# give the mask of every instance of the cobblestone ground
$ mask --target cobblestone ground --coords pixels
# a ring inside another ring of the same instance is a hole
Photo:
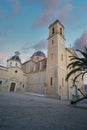
[[[4,93],[0,92],[0,130],[87,130],[87,109],[86,105],[82,104],[79,106],[75,107],[71,107],[69,104],[69,102],[57,100],[58,99],[52,99],[34,95],[29,94],[11,93]]]

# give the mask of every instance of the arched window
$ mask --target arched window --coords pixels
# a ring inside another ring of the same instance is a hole
[[[61,61],[63,61],[63,54],[61,54]]]
[[[54,30],[55,30],[53,26],[52,30],[52,34],[54,34]]]
[[[53,60],[53,52],[51,55],[51,59]]]
[[[60,28],[60,35],[62,35],[62,28]]]
[[[2,84],[2,80],[0,80],[0,86]]]
[[[24,83],[22,87],[24,88]]]
[[[50,84],[52,87],[53,83],[53,78],[51,76],[50,80]]]
[[[54,40],[52,40],[52,44],[54,44]]]

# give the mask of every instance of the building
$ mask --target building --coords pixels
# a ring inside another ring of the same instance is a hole
[[[21,61],[21,59],[19,57],[19,52],[15,52],[16,54],[9,59],[7,61],[7,67],[0,66],[0,90],[3,91],[13,91],[11,92],[15,91],[13,92],[18,91],[24,91],[25,87],[26,89],[27,83],[27,74],[23,72]]]
[[[70,99],[72,95],[72,85],[73,75],[69,81],[70,82],[66,82],[65,79],[66,76],[69,70],[67,70],[67,65],[70,63],[69,58],[70,55],[76,55],[75,51],[71,48],[66,48],[65,45],[65,40],[66,42],[64,31],[64,26],[59,22],[61,21],[57,20],[49,26],[49,30],[48,43],[47,58],[44,53],[40,51],[35,52],[30,58],[30,60],[22,64],[19,56],[19,52],[16,52],[14,56],[7,60],[7,67],[0,66],[0,90],[3,91],[10,91],[15,92],[13,91],[20,92],[27,92],[43,94],[48,96],[55,97],[59,99]],[[82,83],[80,79],[77,83],[80,87],[82,87]]]

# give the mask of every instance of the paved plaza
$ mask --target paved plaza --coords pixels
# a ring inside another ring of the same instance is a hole
[[[55,99],[47,98],[43,96],[32,95],[27,93],[4,93],[0,92],[0,130],[87,130],[87,108],[85,103],[85,105],[82,103],[78,104],[77,107],[73,107],[69,105],[69,102],[65,101],[61,101],[57,99]]]

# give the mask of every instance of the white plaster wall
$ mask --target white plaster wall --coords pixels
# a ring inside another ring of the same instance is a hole
[[[16,83],[15,90],[13,91],[26,91],[27,83],[27,75],[24,73],[23,72],[20,68],[16,67],[10,67],[6,69],[6,67],[4,70],[3,66],[1,69],[0,67],[0,80],[4,81],[3,82],[1,88],[2,91],[9,91],[11,86],[11,83]]]
[[[19,67],[20,69],[22,67],[20,62],[15,61],[13,60],[9,60],[7,63],[7,67],[15,66]],[[18,65],[16,65],[16,64],[17,64]]]

